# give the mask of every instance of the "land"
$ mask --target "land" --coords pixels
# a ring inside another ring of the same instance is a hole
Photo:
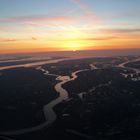
[[[2,115],[0,117],[0,131],[7,131],[36,126],[46,121],[43,110],[43,106],[58,98],[59,94],[54,88],[60,81],[55,79],[58,77],[68,77],[72,78],[72,74],[76,71],[85,70],[78,73],[76,79],[67,81],[62,84],[62,88],[68,92],[68,98],[59,103],[52,108],[58,118],[48,127],[45,127],[37,131],[18,135],[13,135],[7,136],[14,139],[25,140],[35,139],[33,140],[46,139],[75,139],[86,140],[90,139],[97,140],[136,140],[140,138],[140,93],[139,95],[140,87],[140,56],[119,56],[117,57],[101,57],[85,58],[73,60],[67,60],[56,63],[45,64],[40,66],[35,66],[27,68],[23,67],[5,70],[0,71],[1,75],[0,76],[0,110]]]
[[[42,106],[58,96],[58,93],[53,89],[53,85],[55,85],[55,78],[50,76],[46,77],[39,71],[38,71],[33,68],[15,68],[17,69],[3,70],[0,79],[0,107],[1,113],[2,111],[0,118],[0,123],[1,125],[0,130],[11,130],[29,127],[39,124],[44,121],[44,115],[42,110]]]

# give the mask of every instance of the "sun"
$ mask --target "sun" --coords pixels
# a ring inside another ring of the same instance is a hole
[[[78,50],[74,49],[71,51],[75,52]]]
[[[71,51],[76,52],[77,50],[81,50],[82,49],[82,45],[80,43],[72,42],[68,42],[70,43],[66,43],[64,46],[65,49]]]

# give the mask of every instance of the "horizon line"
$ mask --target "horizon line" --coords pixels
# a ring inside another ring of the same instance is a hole
[[[74,52],[72,53],[80,52],[95,51],[114,51],[112,50],[116,51],[114,50],[118,51],[121,50],[119,51],[124,50],[122,51],[129,50],[140,50],[140,48],[138,47],[136,48],[116,48],[112,49],[114,48],[110,49],[111,48],[105,49],[94,49],[80,50],[72,51],[74,50],[68,50],[54,51],[36,51],[22,52],[15,52],[11,53],[13,52],[7,53],[0,53],[0,55],[11,55],[9,54],[13,55],[16,54],[14,55],[20,54],[18,55],[22,54],[20,55],[25,54],[29,54],[44,53],[55,53],[70,52]]]

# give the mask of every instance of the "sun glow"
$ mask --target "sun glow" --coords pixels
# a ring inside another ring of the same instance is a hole
[[[82,50],[87,42],[84,40],[80,38],[86,38],[87,36],[87,34],[83,31],[75,27],[71,27],[73,26],[69,27],[69,29],[67,29],[63,32],[63,36],[62,41],[63,39],[62,43],[63,41],[63,48],[66,50],[74,51],[78,50]]]
[[[81,43],[71,42],[64,44],[64,48],[67,50],[73,51],[82,50],[83,47]]]

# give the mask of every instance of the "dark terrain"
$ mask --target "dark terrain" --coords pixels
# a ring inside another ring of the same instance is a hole
[[[41,66],[52,74],[64,76],[67,75],[71,76],[71,73],[78,70],[87,69],[89,70],[79,73],[78,74],[78,78],[63,85],[63,88],[67,90],[70,98],[58,104],[54,108],[54,110],[57,115],[57,119],[49,128],[45,128],[36,132],[34,132],[16,136],[12,135],[8,137],[18,140],[45,140],[65,139],[69,140],[74,139],[86,140],[90,139],[97,140],[136,140],[140,139],[140,92],[140,73],[134,70],[140,71],[140,61],[133,61],[140,57],[127,56],[123,57],[91,58],[64,61],[53,64],[48,64]],[[54,87],[59,81],[55,80],[56,76],[45,75],[34,67],[29,68],[18,68],[0,71],[1,74],[0,79],[0,110],[1,114],[0,119],[0,131],[18,129],[35,126],[45,121],[44,115],[42,110],[43,106],[60,95],[55,91]],[[130,61],[122,67],[118,65],[126,61]],[[91,63],[95,66],[92,70]]]

